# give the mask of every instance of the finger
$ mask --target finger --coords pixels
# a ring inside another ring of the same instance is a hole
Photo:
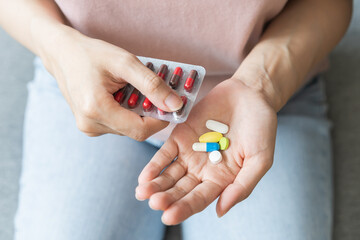
[[[136,188],[136,198],[139,200],[144,200],[150,198],[151,195],[157,192],[160,192],[165,191],[175,185],[178,180],[182,177],[183,177],[186,171],[185,167],[177,161],[175,161],[168,167],[166,169],[163,173],[152,181],[141,184]]]
[[[183,197],[191,191],[199,184],[200,184],[200,180],[191,174],[188,173],[177,182],[173,187],[169,189],[164,192],[159,192],[152,195],[149,202],[149,205],[152,209],[157,210],[166,210],[169,206]]]
[[[180,97],[176,93],[176,92],[169,87],[162,78],[142,64],[139,59],[132,55],[129,55],[121,61],[113,63],[111,72],[117,74],[117,77],[122,79],[128,82],[136,88],[143,94],[155,105],[161,109],[165,111],[172,112],[178,110],[182,107],[183,103]],[[119,69],[123,69],[120,74]],[[123,66],[127,66],[126,70]]]
[[[108,133],[115,134],[120,136],[124,136],[123,135],[99,123],[95,123],[93,128],[89,129],[89,131],[83,131],[87,136],[91,137],[95,137],[103,135]]]
[[[78,129],[87,135],[91,137],[94,137],[102,135],[107,133],[120,134],[111,129],[104,125],[100,123],[96,122],[96,120],[91,119],[87,119],[89,118],[83,116],[77,115],[76,120],[76,122]]]
[[[222,193],[217,203],[216,209],[218,217],[221,217],[227,213],[233,206],[247,198],[252,192],[256,185],[265,174],[270,168],[272,163],[272,159],[264,161],[265,160],[255,156],[255,157],[249,159],[245,159],[243,168],[240,171],[232,184],[228,185]]]
[[[144,168],[140,174],[138,178],[138,180],[139,184],[143,184],[147,182],[152,180],[160,175],[161,171],[167,166],[174,160],[178,153],[178,149],[176,144],[175,142],[171,140],[167,140],[163,145],[156,153],[150,161]]]
[[[223,187],[213,182],[206,180],[200,184],[184,197],[174,203],[166,210],[164,212],[162,216],[162,222],[167,225],[175,225],[180,223],[188,218],[194,214],[199,212],[203,210],[212,202],[217,198],[222,191]]]
[[[166,127],[170,123],[149,117],[142,117],[135,113],[122,107],[114,100],[112,95],[108,93],[102,103],[101,110],[101,118],[99,122],[103,122],[102,123],[116,132],[130,137],[134,139],[139,141],[143,141],[153,134],[161,130]]]

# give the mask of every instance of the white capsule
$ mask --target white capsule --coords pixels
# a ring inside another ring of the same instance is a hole
[[[194,143],[192,146],[193,151],[204,151],[205,153],[206,149],[206,142],[205,144],[203,143]]]
[[[217,143],[201,143],[197,142],[192,145],[192,149],[195,151],[210,152],[215,150],[219,150],[220,149],[220,145]]]
[[[228,132],[229,128],[227,125],[217,121],[213,120],[207,120],[206,123],[206,127],[211,130],[217,132],[224,134],[226,134]]]
[[[222,156],[220,152],[218,151],[212,151],[211,153],[210,151],[209,158],[211,163],[213,164],[217,164],[221,162],[222,160]]]

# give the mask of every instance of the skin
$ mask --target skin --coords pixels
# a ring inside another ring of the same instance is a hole
[[[321,0],[311,1],[290,1],[280,15],[273,20],[258,43],[243,62],[232,78],[225,81],[218,85],[200,102],[195,106],[186,122],[177,126],[168,139],[143,170],[139,177],[139,185],[136,189],[136,199],[141,200],[149,199],[149,206],[154,209],[164,211],[162,218],[163,223],[169,225],[179,224],[190,216],[203,210],[219,196],[216,207],[216,214],[220,217],[227,213],[232,207],[249,196],[256,185],[270,168],[273,162],[277,123],[277,113],[287,101],[306,81],[308,73],[330,52],[343,35],[349,23],[351,12],[351,1],[325,1]],[[227,124],[230,130],[227,136],[230,140],[230,148],[222,152],[223,160],[217,166],[209,162],[207,153],[193,151],[191,147],[193,143],[198,141],[198,137],[208,131],[204,123],[210,118]]]
[[[89,136],[97,136],[107,133],[126,135],[137,140],[142,141],[168,125],[168,123],[148,117],[142,117],[120,106],[112,97],[115,92],[129,83],[138,89],[149,98],[152,103],[161,109],[171,112],[180,109],[182,105],[182,100],[163,80],[145,66],[132,54],[123,49],[100,40],[90,38],[80,33],[74,29],[66,25],[65,19],[55,3],[49,0],[31,0],[27,1],[19,0],[10,1],[0,0],[0,25],[11,35],[41,58],[48,71],[55,77],[62,93],[70,106],[75,117],[78,128]]]
[[[169,225],[178,224],[194,214],[201,211],[219,196],[216,209],[218,216],[223,216],[236,204],[248,197],[256,185],[272,165],[275,144],[277,120],[276,114],[288,100],[305,82],[310,71],[327,56],[344,34],[350,21],[352,5],[351,0],[291,0],[278,16],[270,22],[258,44],[254,47],[231,78],[217,85],[202,101],[197,104],[186,122],[177,126],[169,138],[144,169],[139,177],[139,185],[136,190],[136,197],[140,200],[150,199],[149,203],[150,207],[164,211],[162,221]],[[0,0],[0,24],[17,40],[41,57],[46,67],[55,77],[76,118],[80,130],[91,136],[107,133],[124,134],[141,141],[166,126],[163,122],[148,118],[141,118],[113,103],[112,94],[128,82],[132,84],[148,97],[157,106],[165,110],[175,110],[181,108],[181,100],[177,97],[173,98],[173,106],[169,108],[166,99],[172,92],[158,77],[146,68],[130,53],[125,50],[102,41],[88,38],[67,26],[64,18],[54,2],[49,0]],[[223,152],[223,161],[217,165],[210,164],[206,153],[193,152],[191,146],[206,130],[205,123],[209,118],[229,124],[230,130],[227,136],[230,140],[230,148]],[[104,56],[98,60],[99,54]]]

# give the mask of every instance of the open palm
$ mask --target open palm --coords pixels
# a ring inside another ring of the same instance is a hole
[[[216,86],[207,96],[194,107],[187,121],[176,126],[168,139],[143,170],[139,177],[139,185],[136,190],[136,196],[139,200],[150,199],[149,204],[151,208],[164,211],[162,221],[166,224],[171,225],[180,223],[192,215],[203,210],[220,195],[216,210],[218,215],[222,216],[233,206],[247,197],[258,182],[272,165],[277,122],[276,113],[270,106],[261,94],[251,90],[236,79],[229,79]],[[216,120],[229,125],[229,131],[226,135],[230,140],[229,149],[222,151],[223,161],[216,165],[209,162],[208,153],[192,151],[192,144],[198,141],[199,136],[208,131],[205,126],[205,122],[210,119]]]

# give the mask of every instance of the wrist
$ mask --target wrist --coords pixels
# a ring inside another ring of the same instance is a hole
[[[52,73],[54,69],[53,65],[61,59],[68,52],[70,48],[70,44],[77,40],[74,39],[83,36],[78,31],[60,22],[54,21],[45,20],[37,18],[31,21],[31,35],[33,43],[35,47],[36,54],[42,59],[43,63],[48,70]]]
[[[276,86],[272,80],[271,77],[265,69],[257,65],[253,65],[251,66],[247,66],[246,68],[240,69],[234,74],[232,78],[239,81],[251,90],[262,96],[275,111],[278,112],[284,104],[284,100],[279,89]]]
[[[243,82],[246,86],[259,93],[262,94],[275,111],[279,111],[286,103],[299,86],[302,78],[300,73],[296,71],[296,69],[293,64],[291,52],[286,45],[280,42],[263,42],[253,49],[249,55],[244,60],[236,72],[233,77]]]

